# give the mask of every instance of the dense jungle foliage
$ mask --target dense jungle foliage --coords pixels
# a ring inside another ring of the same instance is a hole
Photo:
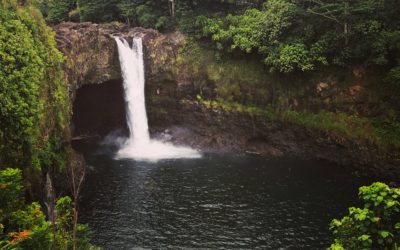
[[[52,30],[48,28],[40,12],[35,8],[29,5],[20,5],[11,1],[3,1],[0,10],[0,97],[0,165],[7,167],[19,166],[24,170],[24,174],[32,179],[41,178],[41,170],[62,169],[65,164],[65,150],[62,145],[66,129],[69,123],[69,100],[67,87],[62,78],[61,65],[63,59],[61,53],[55,48],[54,34]]]
[[[163,30],[173,30],[178,28],[199,38],[210,38],[216,48],[233,53],[241,52],[259,55],[263,62],[273,71],[288,73],[295,71],[311,71],[321,66],[332,65],[348,66],[358,64],[365,66],[378,66],[387,71],[384,82],[397,88],[400,80],[400,33],[399,0],[357,0],[353,1],[345,0],[336,1],[298,0],[239,1],[235,0],[226,1],[218,0],[151,0],[114,0],[110,1],[94,0],[64,0],[60,1],[44,0],[36,0],[49,21],[54,23],[64,20],[74,20],[100,22],[121,21],[134,25]]]

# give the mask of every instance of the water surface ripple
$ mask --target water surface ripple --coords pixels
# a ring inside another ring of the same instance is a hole
[[[150,163],[113,159],[112,155],[91,152],[86,153],[86,160],[93,170],[88,173],[82,197],[80,209],[81,221],[89,224],[93,231],[93,239],[94,243],[107,249],[317,249],[326,248],[331,240],[328,228],[331,219],[345,214],[349,206],[356,204],[359,180],[346,176],[343,169],[325,162],[293,160],[269,160],[257,157],[249,157],[206,155],[201,159],[188,159],[172,160]]]

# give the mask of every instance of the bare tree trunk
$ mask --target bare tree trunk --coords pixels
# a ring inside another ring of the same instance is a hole
[[[175,15],[175,0],[172,0],[172,16],[174,19]]]
[[[84,159],[82,155],[75,152],[73,152],[70,160],[69,169],[69,177],[73,199],[73,227],[72,236],[73,250],[77,250],[77,244],[76,246],[77,241],[76,237],[78,221],[78,202],[81,186],[84,180],[85,174],[85,170],[86,168]]]
[[[344,29],[345,41],[345,45],[347,46],[349,41],[348,36],[349,31],[348,28],[349,28],[348,25],[349,8],[349,2],[347,1],[345,1],[344,12],[345,17],[344,24]]]
[[[175,15],[175,0],[168,0],[169,2],[169,6],[171,18],[172,16],[174,19]]]
[[[52,225],[53,237],[53,243],[51,248],[55,250],[55,245],[54,245],[56,234],[56,225],[55,221],[56,217],[55,210],[55,193],[52,180],[49,172],[47,172],[46,175],[46,188],[45,186],[46,192],[46,199],[45,203],[47,210],[47,215]]]

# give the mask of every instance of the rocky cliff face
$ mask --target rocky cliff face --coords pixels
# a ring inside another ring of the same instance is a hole
[[[277,110],[293,109],[314,112],[325,110],[344,112],[355,112],[362,115],[368,115],[372,112],[379,113],[379,105],[371,101],[370,92],[364,87],[365,75],[361,69],[351,72],[341,80],[349,84],[342,84],[332,72],[325,74],[309,75],[302,80],[299,76],[289,79],[277,79],[268,74],[260,62],[235,59],[220,62],[214,53],[197,46],[189,45],[181,33],[162,34],[156,31],[139,28],[131,28],[118,24],[62,23],[54,27],[58,47],[63,53],[65,57],[64,69],[73,99],[78,88],[87,84],[98,84],[121,81],[117,49],[113,36],[121,36],[127,38],[142,36],[145,49],[147,106],[150,124],[154,133],[166,133],[171,135],[174,142],[214,151],[246,152],[271,156],[291,156],[327,159],[341,164],[358,166],[357,171],[373,172],[392,179],[400,175],[400,158],[397,151],[384,150],[367,140],[350,138],[335,132],[307,128],[298,124],[268,119],[266,117],[242,112],[233,112],[207,106],[195,100],[200,98],[262,106],[270,106]]]
[[[148,82],[147,91],[151,97],[162,92],[174,95],[170,98],[163,98],[170,103],[174,97],[175,79],[172,66],[175,63],[182,37],[178,34],[164,35],[156,31],[137,27],[133,29],[117,23],[111,24],[76,23],[65,22],[52,27],[56,34],[57,47],[63,54],[65,58],[63,66],[64,74],[69,86],[71,101],[75,103],[77,91],[82,88],[81,95],[85,100],[79,100],[78,104],[85,103],[95,107],[95,96],[102,96],[100,102],[110,102],[110,107],[118,107],[114,115],[106,114],[90,114],[98,112],[106,113],[108,109],[97,110],[88,108],[79,113],[79,117],[87,117],[79,123],[86,124],[84,128],[75,130],[79,133],[83,131],[86,136],[92,130],[102,133],[113,126],[125,127],[121,122],[125,120],[115,116],[122,112],[120,108],[120,100],[111,100],[124,97],[118,92],[122,87],[122,79],[117,46],[114,40],[114,36],[125,37],[129,42],[134,37],[142,37],[145,49],[146,75]],[[95,117],[97,122],[91,129],[86,120],[90,117]],[[103,122],[106,124],[99,124],[100,120],[113,117],[114,122]],[[88,98],[87,94],[89,86],[93,93],[94,98]],[[104,89],[109,89],[110,97],[104,97]],[[109,87],[98,87],[92,85],[105,84]],[[103,107],[108,103],[102,103],[99,107]],[[71,126],[73,131],[75,126]],[[163,105],[166,103],[158,103]]]
[[[359,176],[368,175],[373,175],[393,181],[400,177],[400,172],[398,167],[400,163],[398,151],[381,148],[367,139],[351,138],[336,132],[318,129],[311,129],[292,122],[282,122],[270,119],[265,116],[232,110],[228,111],[220,108],[210,108],[203,105],[185,101],[181,106],[170,114],[175,119],[173,125],[162,131],[169,134],[172,142],[210,151],[223,152],[234,152],[240,154],[253,154],[271,157],[298,157],[306,159],[324,159],[348,167],[349,171]]]
[[[173,35],[167,37],[154,30],[150,30],[141,28],[133,28],[129,29],[127,26],[116,24],[107,24],[75,23],[65,22],[53,27],[56,33],[57,46],[65,57],[64,70],[69,84],[73,90],[85,84],[99,84],[107,81],[121,79],[117,47],[115,42],[113,36],[119,36],[127,39],[138,36],[142,37],[147,53],[147,73],[150,78],[160,75],[163,72],[167,71],[171,61],[175,56],[180,41],[173,40]]]

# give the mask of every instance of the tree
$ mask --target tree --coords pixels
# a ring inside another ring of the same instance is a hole
[[[69,13],[74,9],[75,5],[75,1],[71,0],[49,0],[48,5],[48,7],[47,20],[52,23],[58,23],[62,21],[65,21],[69,19]]]
[[[173,17],[174,19],[175,15],[175,0],[168,0],[170,13],[171,17]]]
[[[118,0],[77,0],[78,9],[81,21],[90,21],[99,23],[112,21],[114,20],[118,20],[119,16],[119,11],[118,4],[121,2]]]
[[[384,65],[388,63],[390,47],[393,47],[392,40],[387,36],[393,36],[393,31],[398,30],[399,26],[399,17],[393,13],[394,6],[398,5],[398,1],[394,0],[379,1],[361,0],[350,1],[346,0],[334,1],[328,0],[312,0],[311,5],[307,7],[307,12],[320,18],[321,27],[315,26],[316,29],[320,30],[325,29],[325,33],[334,32],[340,39],[336,46],[341,52],[335,61],[348,63],[351,60],[355,60],[364,59],[367,64]],[[318,18],[312,22],[318,23]]]
[[[296,70],[306,71],[314,69],[314,64],[324,62],[323,58],[315,53],[317,51],[309,48],[299,39],[292,41],[288,40],[286,32],[290,30],[297,14],[297,7],[293,2],[286,0],[271,0],[264,3],[262,10],[252,9],[248,10],[242,15],[229,15],[223,18],[218,19],[210,18],[204,22],[204,26],[203,31],[206,36],[210,36],[212,40],[216,43],[218,49],[225,49],[229,51],[238,49],[247,53],[252,53],[257,52],[264,57],[264,62],[273,69],[285,73],[289,73]]]
[[[345,44],[348,45],[349,28],[350,5],[350,0],[328,1],[312,0],[311,2],[315,5],[308,9],[309,13],[317,15],[332,21],[342,26],[343,26],[343,31],[345,40]]]
[[[125,20],[125,22],[129,25],[133,24],[136,17],[135,12],[135,6],[134,1],[130,0],[121,0],[123,1],[119,2],[117,6],[121,17]]]
[[[72,240],[73,244],[72,247],[74,250],[77,249],[77,235],[79,226],[78,221],[78,200],[81,188],[84,180],[86,167],[85,165],[83,156],[75,152],[69,160],[69,168],[68,166],[69,174],[68,172],[69,181],[74,202],[71,205],[72,211],[71,216],[72,236]]]
[[[204,28],[204,34],[211,36],[214,41],[216,41],[220,48],[224,47],[228,47],[228,49],[234,49],[238,48],[248,53],[257,50],[262,53],[266,52],[269,47],[277,45],[284,31],[290,27],[297,7],[289,1],[285,0],[272,0],[265,3],[262,10],[252,9],[248,10],[242,15],[228,15],[227,17],[219,19],[209,19]]]

